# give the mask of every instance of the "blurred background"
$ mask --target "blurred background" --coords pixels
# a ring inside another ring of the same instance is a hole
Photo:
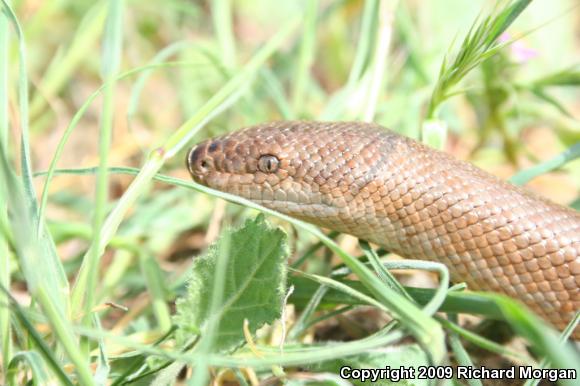
[[[309,1],[200,1],[170,0],[162,2],[126,1],[123,17],[123,41],[120,72],[158,62],[175,63],[126,77],[116,85],[114,125],[109,164],[140,167],[145,157],[190,117],[287,21],[305,14]],[[500,39],[523,36],[491,60],[470,72],[459,88],[466,92],[443,102],[438,117],[450,127],[445,150],[462,159],[467,159],[505,179],[520,170],[557,155],[580,139],[580,92],[578,87],[548,87],[542,90],[550,101],[531,92],[534,81],[580,64],[580,9],[573,0],[539,0],[532,3]],[[365,75],[361,76],[348,98],[338,98],[347,85],[358,46],[366,43],[371,51],[376,42],[361,38],[364,1],[321,1],[316,3],[311,58],[300,58],[300,31],[293,34],[260,72],[250,90],[234,106],[210,122],[194,141],[259,122],[281,119],[360,119],[365,106]],[[26,37],[30,91],[31,151],[34,171],[46,171],[63,133],[80,107],[102,84],[102,36],[105,26],[106,2],[82,1],[27,1],[12,2]],[[426,109],[444,57],[457,51],[464,36],[488,2],[455,0],[423,1],[390,1],[378,11],[389,19],[390,39],[374,121],[413,138],[419,136]],[[167,271],[176,271],[167,261],[200,249],[216,234],[204,235],[213,211],[205,195],[158,186],[136,206],[122,230],[143,235],[148,250]],[[71,242],[59,244],[62,258],[70,261],[69,270],[74,270],[87,243],[78,236],[89,237],[95,181],[93,176],[63,175],[55,177],[50,189],[48,219],[56,233]],[[99,123],[103,111],[98,96],[71,134],[57,167],[62,168],[92,167],[98,164]],[[531,182],[530,187],[564,205],[576,200],[580,186],[579,160],[566,164],[565,171],[542,175]],[[167,162],[164,172],[188,179],[183,152]],[[133,177],[110,175],[110,200],[120,197]],[[18,69],[15,43],[11,47],[10,82],[15,85]],[[12,124],[11,152],[16,155],[18,133]],[[302,60],[307,60],[306,73],[298,73]],[[43,178],[36,178],[37,190],[42,191]],[[189,234],[199,228],[199,236]],[[120,292],[118,280],[112,280]]]
[[[110,158],[111,165],[140,165],[143,157],[196,111],[283,23],[304,12],[307,1],[275,2],[258,0],[225,2],[170,0],[162,3],[127,1],[123,19],[123,45],[121,69],[126,70],[158,61],[182,62],[182,66],[170,66],[153,70],[146,80],[136,83],[139,73],[118,83],[115,101],[115,123]],[[573,0],[539,0],[532,3],[505,34],[504,39],[526,34],[491,63],[473,71],[462,85],[468,93],[445,102],[439,115],[451,129],[446,149],[462,159],[469,159],[503,177],[509,177],[517,170],[557,154],[578,137],[579,90],[573,87],[552,87],[547,93],[566,109],[567,114],[525,89],[534,81],[579,63],[580,11]],[[14,6],[22,24],[26,38],[31,86],[31,143],[35,170],[46,170],[56,147],[72,117],[91,94],[101,86],[101,45],[106,9],[104,2],[59,0],[55,1],[16,1]],[[310,70],[297,86],[299,34],[294,35],[261,73],[251,91],[236,106],[212,121],[198,138],[269,120],[287,118],[354,120],[365,99],[359,87],[340,108],[332,105],[333,98],[347,83],[358,44],[361,25],[362,1],[319,1]],[[486,2],[457,0],[425,1],[390,1],[387,12],[393,12],[392,35],[374,121],[406,135],[418,137],[426,106],[445,54],[457,47]],[[84,167],[97,165],[98,128],[101,105],[93,102],[66,145],[59,167]],[[579,163],[569,163],[570,175],[557,174],[543,176],[532,182],[534,188],[562,203],[574,201],[580,181]],[[58,177],[52,186],[53,202],[62,194],[90,200],[94,184],[91,177]],[[171,161],[166,168],[187,179],[181,156]],[[114,177],[111,189],[118,194],[122,193],[126,179]],[[222,3],[230,4],[232,20],[220,20]],[[90,211],[81,211],[79,219],[87,219]],[[16,79],[16,58],[15,59],[11,79]]]
[[[493,8],[493,2],[478,0],[406,0],[382,2],[373,12],[364,1],[170,0],[154,2],[130,0],[123,3],[121,51],[117,74],[125,74],[115,85],[112,138],[108,165],[141,167],[146,158],[202,107],[281,27],[296,17],[301,23],[260,70],[240,99],[212,120],[189,143],[264,121],[283,119],[357,120],[367,118],[408,136],[420,138],[428,114],[427,109],[445,57],[453,58],[460,48],[464,37],[483,10]],[[535,0],[500,38],[500,42],[519,39],[470,71],[453,91],[458,93],[442,102],[432,119],[447,128],[443,149],[506,179],[518,172],[552,158],[580,141],[580,87],[580,18],[580,9],[576,0]],[[112,308],[102,322],[112,330],[145,335],[171,326],[172,301],[183,288],[190,260],[218,236],[222,219],[238,223],[243,209],[188,190],[155,183],[143,194],[122,223],[100,265],[98,298],[128,305],[130,311]],[[33,171],[46,171],[68,126],[93,93],[103,85],[104,58],[103,35],[106,25],[107,1],[64,0],[15,0],[11,2],[23,28],[27,50],[30,102],[30,142]],[[90,241],[95,189],[95,175],[58,174],[51,183],[46,219],[69,278],[77,272]],[[97,166],[100,123],[105,117],[100,95],[95,98],[76,126],[64,148],[58,168],[84,168]],[[527,186],[561,204],[579,207],[580,159],[531,180]],[[18,49],[13,32],[10,47],[3,47],[9,58],[10,129],[8,154],[14,158],[19,155],[17,99]],[[124,193],[134,177],[110,174],[108,211]],[[187,147],[165,163],[162,173],[189,180],[184,163]],[[15,262],[12,266],[14,295],[25,305],[31,301]],[[34,179],[38,193],[43,189],[44,177]],[[365,20],[365,12],[380,13]],[[382,72],[378,78],[372,72],[378,67]]]

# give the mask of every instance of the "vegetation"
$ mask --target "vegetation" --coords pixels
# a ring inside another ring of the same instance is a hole
[[[467,292],[461,282],[451,286],[445,265],[420,261],[402,261],[363,242],[320,229],[190,181],[183,160],[188,147],[203,138],[273,119],[371,120],[444,150],[580,210],[579,44],[577,27],[580,12],[574,1],[504,0],[497,2],[451,0],[349,1],[191,1],[66,0],[41,2],[0,0],[0,374],[3,384],[172,384],[183,381],[196,385],[235,383],[343,384],[336,371],[341,366],[383,368],[447,363],[504,367],[514,364],[578,369],[580,357],[565,340],[580,320],[578,316],[561,336],[516,302],[498,295]],[[488,321],[502,321],[510,339],[502,339]],[[434,283],[424,271],[437,273],[436,289],[414,288]]]

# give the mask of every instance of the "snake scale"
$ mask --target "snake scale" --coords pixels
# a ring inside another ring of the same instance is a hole
[[[561,331],[580,308],[580,212],[555,204],[520,187],[514,186],[468,163],[371,123],[341,122],[279,121],[251,127],[198,144],[188,153],[187,166],[194,180],[209,187],[244,197],[269,208],[322,227],[350,234],[377,244],[404,257],[443,262],[449,269],[453,280],[467,282],[469,289],[502,293],[519,300]],[[580,328],[573,333],[574,339],[580,339]]]

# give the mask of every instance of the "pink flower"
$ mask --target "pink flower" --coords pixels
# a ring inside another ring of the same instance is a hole
[[[512,42],[509,46],[509,53],[511,58],[517,63],[521,64],[525,63],[539,55],[538,52],[529,47],[523,40],[519,39]],[[512,37],[509,33],[505,32],[499,37],[498,42],[503,43],[510,41]]]

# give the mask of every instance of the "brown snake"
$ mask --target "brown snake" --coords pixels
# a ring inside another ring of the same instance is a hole
[[[454,280],[466,282],[470,289],[503,293],[521,301],[559,329],[563,329],[580,308],[580,212],[555,204],[522,188],[511,185],[476,167],[373,124],[354,122],[335,123],[291,121],[262,124],[199,144],[188,153],[187,162],[191,175],[199,183],[252,200],[264,206],[319,226],[350,234],[377,244],[407,258],[440,261],[448,267]],[[580,340],[580,329],[575,329],[574,338]]]

